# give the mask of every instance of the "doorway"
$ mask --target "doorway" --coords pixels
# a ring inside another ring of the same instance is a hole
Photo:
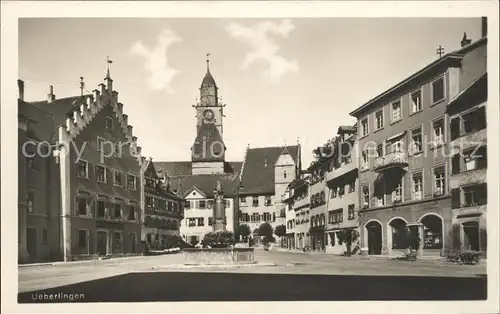
[[[103,231],[98,231],[97,234],[97,253],[99,256],[103,255],[107,255],[108,249],[108,241],[107,232]]]
[[[465,222],[467,223],[463,223],[464,237],[464,248],[469,250],[478,251],[479,251],[479,223],[477,222]]]
[[[37,229],[33,228],[27,228],[27,251],[29,255],[30,261],[36,261],[37,257]]]
[[[365,227],[368,234],[368,254],[373,255],[381,255],[382,251],[382,228],[381,224],[375,221],[373,221],[369,223]]]

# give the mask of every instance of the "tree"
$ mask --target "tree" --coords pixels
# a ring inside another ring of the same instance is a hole
[[[275,228],[274,233],[275,235],[279,237],[281,241],[281,247],[283,247],[283,238],[286,234],[286,229],[285,225],[279,225]]]
[[[359,237],[359,233],[357,230],[353,229],[342,229],[341,231],[337,233],[338,241],[339,245],[342,245],[344,242],[346,245],[346,250],[345,255],[347,256],[351,256],[352,252],[351,248],[354,241],[355,242]]]
[[[241,236],[244,242],[246,242],[248,241],[248,237],[250,234],[251,233],[250,228],[247,224],[242,224],[244,225],[239,225],[236,231],[235,235],[235,239],[238,240],[239,240]]]
[[[232,232],[228,231],[219,231],[215,232],[210,232],[206,234],[205,235],[202,241],[203,245],[205,246],[209,246],[212,248],[226,248],[232,245],[234,245],[235,241],[234,235]]]
[[[269,223],[265,222],[260,225],[258,232],[259,236],[260,236],[264,239],[262,239],[264,245],[268,244],[270,242],[274,242],[275,240],[273,236],[273,229],[271,225]]]

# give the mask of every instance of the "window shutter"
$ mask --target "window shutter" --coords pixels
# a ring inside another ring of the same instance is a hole
[[[461,192],[460,188],[453,188],[455,189],[451,189],[451,195],[452,209],[459,208],[461,204]]]
[[[88,162],[87,164],[88,170],[87,168],[88,173],[88,177],[89,179],[93,179],[93,170],[94,166],[93,168],[94,165],[92,163]]]

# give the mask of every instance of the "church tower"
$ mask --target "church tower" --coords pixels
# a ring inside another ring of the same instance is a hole
[[[224,173],[224,157],[226,148],[223,141],[223,109],[225,106],[220,101],[218,94],[218,88],[210,71],[208,58],[209,54],[207,54],[207,69],[200,88],[200,99],[194,107],[196,111],[197,126],[197,135],[192,150],[192,175],[205,174],[220,174]]]

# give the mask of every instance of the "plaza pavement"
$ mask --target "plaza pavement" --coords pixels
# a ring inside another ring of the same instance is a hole
[[[444,263],[439,260],[430,261],[424,260],[414,262],[374,259],[361,259],[357,257],[345,257],[313,253],[298,253],[255,250],[255,259],[260,267],[235,267],[210,268],[184,267],[184,259],[182,254],[178,254],[92,261],[64,263],[56,263],[52,265],[24,266],[18,267],[18,291],[23,292],[39,290],[63,286],[132,273],[192,272],[267,274],[326,275],[375,276],[411,276],[452,277],[469,278],[486,275],[486,265],[459,265]]]

